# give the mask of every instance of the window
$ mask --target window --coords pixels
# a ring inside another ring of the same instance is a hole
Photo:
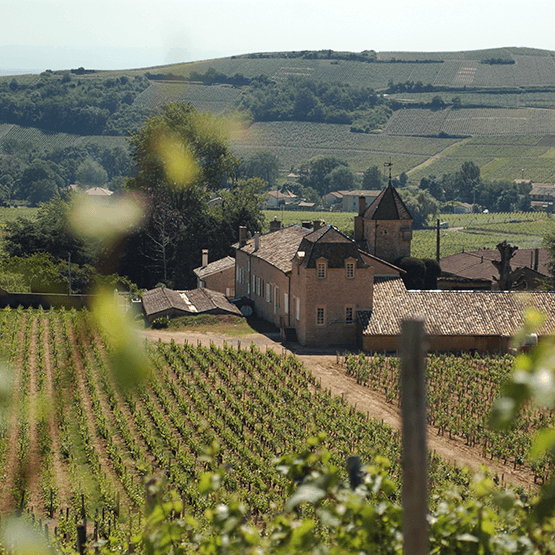
[[[300,320],[300,299],[298,296],[296,299],[296,320]]]
[[[289,296],[287,292],[285,292],[284,295],[284,310],[287,315],[289,312]]]
[[[318,262],[317,265],[317,275],[318,279],[325,279],[326,277],[326,263],[322,262]]]
[[[347,262],[346,265],[346,278],[349,279],[354,279],[355,267],[355,266],[354,262]]]
[[[271,285],[272,284],[268,283],[266,285],[266,299],[269,304],[271,301]]]
[[[256,292],[256,276],[254,275],[252,275],[252,290],[253,296]]]
[[[316,324],[319,326],[324,326],[325,324],[325,310],[322,306],[317,308],[316,319]]]
[[[275,303],[277,307],[280,307],[280,295],[279,288],[277,287],[275,287]]]
[[[353,312],[353,307],[346,307],[345,320],[346,325],[352,325],[353,323],[353,316],[354,310]]]
[[[256,281],[256,294],[259,296],[261,296],[261,281],[259,276],[257,276]]]

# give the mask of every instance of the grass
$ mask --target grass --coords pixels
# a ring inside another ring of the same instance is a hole
[[[193,331],[204,334],[208,333],[212,333],[234,337],[238,337],[256,333],[258,331],[252,327],[250,321],[243,317],[230,315],[216,315],[200,314],[193,316],[183,316],[170,319],[166,330],[171,332],[188,331]],[[252,323],[256,325],[254,321]]]

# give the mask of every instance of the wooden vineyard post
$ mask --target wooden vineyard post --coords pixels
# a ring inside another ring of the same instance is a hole
[[[402,431],[403,437],[403,489],[402,494],[404,555],[426,555],[429,551],[429,532],[426,518],[427,514],[426,420],[425,364],[424,360],[425,344],[424,322],[421,320],[403,321],[400,340],[401,356]]]

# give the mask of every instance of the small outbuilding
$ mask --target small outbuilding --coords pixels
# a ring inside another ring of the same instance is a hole
[[[143,309],[146,317],[150,324],[155,319],[161,317],[174,317],[201,314],[230,314],[240,316],[242,315],[239,309],[229,301],[223,293],[202,288],[193,290],[175,291],[162,286],[145,292],[143,296]]]

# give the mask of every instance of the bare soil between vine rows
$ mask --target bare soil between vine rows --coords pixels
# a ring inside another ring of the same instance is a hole
[[[220,348],[225,344],[237,346],[239,340],[241,346],[247,346],[252,343],[262,350],[272,349],[278,353],[286,351],[294,353],[321,382],[321,386],[331,390],[332,394],[343,396],[346,401],[360,410],[368,414],[370,418],[380,420],[397,430],[401,429],[401,416],[399,406],[386,402],[385,396],[362,385],[357,384],[354,378],[347,376],[334,348],[321,348],[313,349],[280,343],[279,334],[271,333],[266,335],[259,333],[243,336],[239,339],[209,332],[149,330],[140,331],[140,336],[151,341],[173,342],[180,344],[187,342],[194,345],[199,344],[207,346],[212,343]],[[502,461],[492,460],[483,456],[481,447],[471,447],[465,444],[465,439],[438,435],[438,429],[428,425],[427,441],[428,449],[435,452],[447,462],[460,467],[467,467],[473,472],[478,472],[483,464],[493,474],[497,473],[499,479],[502,483],[531,488],[535,487],[533,473],[526,468],[514,469],[511,463],[504,465]]]

